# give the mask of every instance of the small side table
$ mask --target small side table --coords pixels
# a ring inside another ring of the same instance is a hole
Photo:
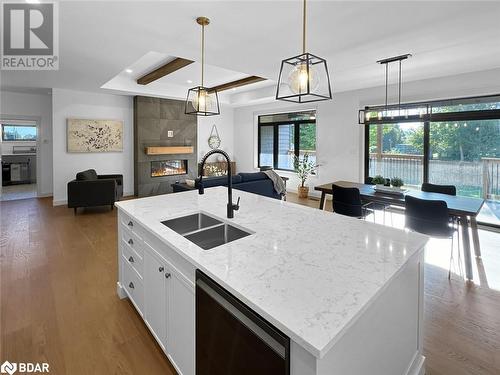
[[[285,187],[286,190],[287,184],[287,180],[288,182],[289,178],[290,177],[280,176],[282,179],[284,183]],[[283,198],[284,201],[288,200],[287,199],[286,192]]]

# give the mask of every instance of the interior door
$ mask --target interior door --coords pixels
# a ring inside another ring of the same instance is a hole
[[[154,255],[154,250],[150,246],[144,253],[144,272],[145,306],[145,311],[144,318],[160,345],[165,349],[166,337],[166,300],[167,296],[166,279],[165,275],[167,271],[164,262],[158,257]]]

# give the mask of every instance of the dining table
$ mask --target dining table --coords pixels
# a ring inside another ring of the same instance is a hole
[[[383,204],[389,206],[394,206],[405,207],[405,196],[408,195],[421,199],[434,200],[440,200],[446,202],[448,209],[449,215],[458,219],[462,236],[465,267],[466,279],[473,280],[472,258],[471,251],[471,239],[469,235],[469,229],[471,229],[473,246],[476,257],[480,258],[481,254],[477,222],[476,218],[480,211],[484,203],[484,199],[460,196],[456,196],[411,189],[405,189],[399,194],[377,191],[374,189],[375,185],[346,181],[337,181],[316,186],[314,190],[321,192],[320,209],[324,209],[325,205],[326,196],[333,194],[332,187],[333,184],[343,187],[350,187],[359,188],[361,199],[366,202],[371,202]]]

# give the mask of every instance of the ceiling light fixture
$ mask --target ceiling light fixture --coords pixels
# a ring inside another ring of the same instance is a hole
[[[332,94],[329,75],[326,60],[312,54],[306,52],[306,11],[307,9],[306,0],[303,0],[303,24],[302,35],[303,39],[302,48],[302,54],[283,60],[281,66],[277,88],[276,99],[281,100],[302,103],[313,102],[332,99]]]
[[[125,72],[129,74],[133,72],[133,70],[129,68],[124,70],[126,71]]]
[[[362,124],[379,123],[401,121],[405,122],[420,121],[424,118],[429,116],[431,107],[427,104],[418,103],[402,104],[402,62],[412,56],[411,53],[397,56],[384,59],[377,61],[378,64],[385,65],[385,105],[367,107],[359,111],[359,118],[358,123]],[[398,102],[395,104],[388,104],[389,78],[389,63],[397,63],[399,67],[398,72]]]
[[[398,101],[397,108],[398,116],[401,116],[401,104],[402,82],[402,61],[407,59],[413,55],[410,54],[406,54],[402,55],[388,58],[377,61],[380,65],[385,65],[385,116],[389,116],[388,99],[388,86],[389,64],[394,62],[398,62],[399,66],[398,85]],[[391,111],[391,118],[394,118],[394,111]]]
[[[219,115],[220,113],[217,90],[204,87],[204,32],[205,28],[211,21],[205,17],[197,17],[196,22],[202,27],[201,44],[201,82],[200,86],[197,86],[188,90],[188,92],[185,104],[185,113],[201,116]]]
[[[194,81],[190,80],[185,81],[190,84],[193,83],[193,82]]]

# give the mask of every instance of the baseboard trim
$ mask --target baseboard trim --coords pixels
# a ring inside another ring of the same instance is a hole
[[[38,195],[37,193],[37,198],[44,198],[53,197],[53,193],[39,193]]]
[[[67,205],[67,200],[53,200],[53,206],[56,206]]]
[[[425,375],[425,356],[421,355],[420,352],[417,352],[414,358],[412,363],[409,368],[406,374],[407,375]]]
[[[120,283],[121,282],[117,282],[117,294],[121,300],[127,297],[127,295]]]
[[[53,206],[56,206],[67,205],[67,199],[63,200],[53,200]],[[126,193],[122,196],[124,197],[128,197],[133,196],[135,195],[132,193]]]

